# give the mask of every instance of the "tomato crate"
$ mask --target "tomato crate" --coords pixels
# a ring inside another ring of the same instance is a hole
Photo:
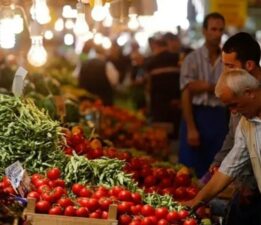
[[[111,206],[110,204],[108,215],[108,219],[97,219],[82,217],[74,217],[59,215],[55,215],[43,214],[35,213],[35,199],[28,199],[27,207],[24,211],[23,215],[26,220],[26,224],[31,225],[117,225],[118,223],[117,218],[116,220],[117,214],[117,206],[112,204]]]

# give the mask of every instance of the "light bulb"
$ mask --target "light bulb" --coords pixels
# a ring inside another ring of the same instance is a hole
[[[129,17],[128,28],[132,30],[137,30],[138,29],[140,24],[139,23],[138,18],[137,20],[137,15],[129,15]]]
[[[75,44],[74,43],[74,36],[72,34],[68,33],[64,35],[64,44],[68,46]]]
[[[2,48],[6,49],[10,49],[14,47],[16,42],[15,38],[15,34],[13,28],[13,19],[9,17],[5,18],[0,20],[0,44]]]
[[[64,28],[64,22],[62,18],[58,18],[55,23],[54,28],[57,32],[58,30],[58,32],[63,30]]]
[[[31,47],[27,55],[27,59],[31,65],[35,66],[36,67],[40,67],[44,65],[47,61],[47,53],[43,46],[43,40],[42,36],[33,36],[31,37],[32,43]]]
[[[17,34],[21,33],[24,29],[24,25],[23,18],[22,19],[21,15],[17,14],[15,14],[13,18],[13,21],[14,33]]]
[[[106,9],[107,8],[103,7],[101,0],[95,0],[94,6],[91,12],[91,15],[94,20],[100,22],[98,21],[102,21],[105,18],[106,14]]]
[[[32,18],[38,22],[40,24],[45,24],[49,22],[50,22],[51,19],[49,9],[47,5],[46,0],[35,0],[35,4],[31,7],[30,12],[32,16]]]
[[[87,23],[85,18],[85,14],[83,13],[79,13],[78,12],[77,17],[73,30],[76,36],[80,36],[84,35],[89,32],[89,27]]]

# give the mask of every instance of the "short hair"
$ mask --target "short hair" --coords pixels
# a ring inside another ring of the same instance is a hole
[[[235,52],[236,53],[236,57],[243,65],[247,60],[252,60],[257,64],[255,65],[259,65],[260,57],[261,57],[260,46],[258,42],[248,33],[244,32],[240,32],[230,37],[224,44],[222,48],[222,51],[226,53],[231,53]]]
[[[179,36],[175,34],[172,33],[172,32],[168,32],[163,35],[164,40],[168,41],[169,40],[179,40]]]
[[[208,23],[210,19],[219,19],[223,21],[225,25],[225,19],[223,15],[217,12],[213,12],[208,14],[207,14],[204,19],[203,24],[203,28],[206,29],[208,28]]]
[[[221,74],[215,88],[215,93],[218,98],[222,95],[223,87],[226,86],[237,96],[239,96],[243,94],[245,90],[250,89],[250,90],[254,90],[260,87],[260,83],[255,77],[250,74],[245,70],[236,68],[238,69],[232,69],[226,70]]]

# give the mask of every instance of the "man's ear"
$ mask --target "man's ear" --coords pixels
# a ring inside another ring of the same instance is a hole
[[[249,71],[253,71],[255,67],[255,62],[252,60],[247,60],[245,66],[246,70]]]
[[[250,89],[246,89],[244,92],[245,95],[253,99],[255,98],[255,91]]]

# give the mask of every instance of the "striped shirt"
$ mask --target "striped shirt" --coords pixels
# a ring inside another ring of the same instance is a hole
[[[180,90],[184,89],[186,85],[192,81],[201,80],[206,81],[210,84],[215,85],[223,69],[223,65],[220,57],[219,56],[213,66],[210,62],[207,46],[203,45],[202,47],[192,52],[187,56],[182,64],[181,70],[180,83]],[[214,93],[209,93],[205,92],[205,93],[196,94],[193,96],[192,103],[196,105],[213,106],[219,106],[223,105],[220,100],[216,97]]]
[[[226,175],[231,177],[234,178],[240,177],[247,171],[251,171],[252,169],[249,152],[247,148],[247,142],[246,137],[242,128],[240,122],[237,128],[236,127],[235,142],[233,147],[231,150],[222,162],[221,167],[220,165],[219,171]],[[255,118],[248,120],[254,124],[256,131],[256,144],[258,150],[258,154],[257,154],[261,159],[261,119],[256,117]]]

